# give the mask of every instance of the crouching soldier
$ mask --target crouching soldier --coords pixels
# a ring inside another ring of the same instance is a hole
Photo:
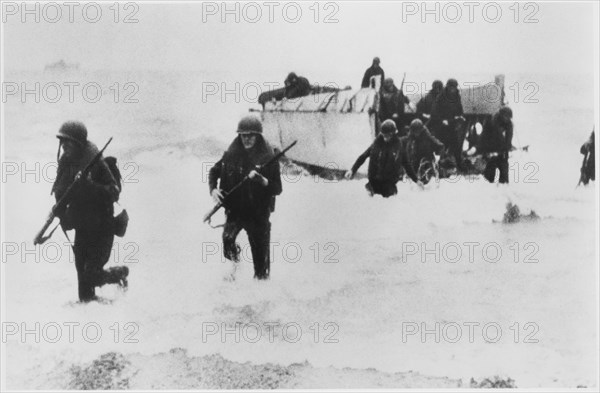
[[[77,180],[65,204],[56,212],[63,230],[75,229],[75,237],[73,247],[78,280],[79,301],[86,302],[96,300],[95,287],[107,284],[119,284],[122,288],[127,286],[128,267],[124,266],[113,267],[107,270],[102,269],[110,258],[115,232],[114,208],[113,203],[118,201],[121,188],[118,180],[102,157],[93,165],[87,176],[80,178],[81,172],[99,152],[98,148],[91,142],[87,140],[87,129],[81,122],[67,122],[62,125],[57,136],[60,142],[57,175],[52,190],[58,202],[73,182]]]
[[[483,154],[487,159],[487,164],[484,172],[484,176],[489,182],[493,183],[495,178],[496,170],[499,170],[499,183],[509,183],[509,162],[508,164],[509,152],[513,149],[512,142],[513,134],[512,111],[508,106],[504,106],[484,125],[477,153]]]
[[[441,154],[444,148],[443,143],[433,136],[420,119],[414,119],[410,124],[408,136],[404,138],[406,153],[412,169],[417,176],[418,180],[427,185],[431,177],[437,175],[434,153]]]
[[[415,182],[421,185],[416,176],[404,153],[403,145],[398,137],[396,125],[393,120],[387,119],[381,126],[381,131],[371,146],[362,154],[358,158],[351,169],[345,175],[346,179],[351,179],[366,160],[369,157],[368,177],[369,181],[365,187],[371,196],[375,194],[379,194],[386,198],[391,196],[397,194],[397,189],[396,184],[400,179],[402,167],[404,167],[408,176]]]
[[[223,251],[225,257],[233,262],[234,271],[231,278],[235,279],[234,273],[239,261],[240,248],[236,243],[236,238],[242,229],[246,230],[251,248],[256,280],[268,279],[270,272],[270,234],[271,226],[269,218],[274,209],[275,197],[282,192],[279,163],[276,161],[266,167],[262,167],[259,174],[258,168],[275,156],[275,152],[262,136],[262,125],[259,119],[248,115],[240,120],[237,131],[238,135],[221,158],[209,171],[209,184],[210,192],[216,202],[223,202],[226,195],[225,206],[226,221],[223,232]],[[230,191],[248,175],[250,179],[229,194]],[[221,180],[217,189],[217,180]]]

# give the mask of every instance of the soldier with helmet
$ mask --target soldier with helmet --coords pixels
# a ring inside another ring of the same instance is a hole
[[[513,125],[512,120],[513,114],[511,108],[507,106],[503,106],[499,110],[491,119],[485,123],[483,129],[477,149],[477,153],[482,154],[487,158],[487,164],[484,172],[484,176],[488,181],[493,183],[495,178],[496,170],[499,170],[499,183],[509,183],[509,165],[508,160],[510,151],[514,149],[512,145],[513,131]]]
[[[75,236],[73,248],[77,273],[79,298],[83,302],[96,300],[95,287],[111,284],[127,285],[128,268],[124,265],[104,270],[103,268],[110,258],[115,233],[114,210],[113,203],[119,200],[121,186],[102,157],[93,167],[85,178],[79,178],[81,172],[99,152],[95,144],[87,139],[88,133],[85,125],[79,122],[66,122],[61,127],[57,136],[59,140],[57,176],[52,188],[52,192],[58,201],[76,179],[80,180],[74,186],[67,202],[60,211],[55,212],[64,231],[75,229]]]
[[[405,150],[406,154],[411,167],[416,174],[419,180],[426,184],[428,183],[431,177],[435,175],[436,171],[434,154],[441,154],[444,147],[443,143],[433,136],[420,119],[414,119],[409,126],[409,134],[404,138]]]
[[[454,160],[458,169],[462,168],[462,132],[465,122],[461,96],[458,87],[458,83],[456,79],[451,78],[447,82],[445,87],[436,97],[431,107],[430,118],[427,124],[433,135],[443,143],[449,154]]]
[[[226,219],[222,236],[224,257],[233,262],[233,280],[239,257],[240,249],[236,242],[236,238],[242,229],[246,231],[250,243],[254,267],[255,278],[261,280],[270,278],[270,233],[271,229],[270,214],[274,211],[275,197],[282,192],[282,188],[279,164],[275,162],[257,171],[257,167],[264,164],[277,154],[262,135],[262,122],[254,116],[246,116],[239,121],[237,130],[238,134],[222,157],[209,171],[209,190],[216,202],[222,202],[226,196],[225,209]],[[229,192],[248,175],[250,180],[243,183],[240,187],[230,193]]]
[[[346,173],[346,178],[351,179],[366,160],[369,157],[368,177],[369,181],[365,187],[371,196],[375,194],[379,194],[386,198],[393,195],[397,194],[397,189],[396,184],[400,179],[403,166],[407,174],[414,182],[420,184],[407,158],[395,124],[393,120],[389,119],[383,122],[381,126],[381,131],[372,144],[365,152],[358,157],[351,170]]]

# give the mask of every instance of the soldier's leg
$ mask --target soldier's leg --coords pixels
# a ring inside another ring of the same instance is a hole
[[[382,183],[381,188],[381,194],[384,198],[388,198],[389,197],[397,194],[397,188],[395,184],[391,183]]]
[[[95,299],[95,290],[93,284],[89,282],[89,278],[86,274],[86,265],[89,249],[93,247],[90,233],[82,230],[77,230],[75,234],[74,247],[73,245],[78,282],[78,290],[79,300],[83,302],[87,302]]]
[[[498,162],[499,176],[499,183],[506,184],[510,183],[509,182],[509,166],[508,159],[506,158],[500,158]]]
[[[242,228],[239,218],[228,214],[225,222],[222,236],[223,246],[223,254],[225,258],[230,260],[236,263],[239,262],[240,247],[236,242],[237,237]]]
[[[486,167],[484,171],[484,177],[491,183],[493,183],[495,177],[497,165],[497,157],[493,157],[488,160]]]
[[[251,248],[255,274],[255,278],[260,279],[265,279],[269,278],[270,270],[270,234],[271,224],[269,221],[269,214],[247,223],[244,225],[246,230]]]
[[[372,182],[369,182],[365,184],[365,188],[371,197],[375,194],[375,192],[371,183]]]
[[[88,282],[95,287],[107,284],[115,284],[120,282],[121,276],[124,271],[123,267],[113,268],[109,271],[102,269],[109,261],[112,249],[114,238],[112,231],[96,231],[90,234],[93,237],[90,241],[91,247],[88,248],[85,268],[85,272]]]
[[[381,196],[383,188],[381,182],[374,180],[370,180],[368,184],[365,186],[372,196],[375,194],[380,194]]]

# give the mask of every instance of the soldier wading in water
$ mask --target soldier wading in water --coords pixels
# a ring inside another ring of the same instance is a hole
[[[58,158],[57,175],[52,190],[57,201],[64,195],[71,184],[77,180],[64,206],[58,209],[56,213],[63,231],[75,229],[75,236],[73,248],[77,273],[79,298],[83,302],[96,301],[95,287],[107,284],[118,284],[122,287],[127,287],[127,278],[129,271],[126,266],[119,266],[104,270],[104,265],[109,261],[115,233],[120,231],[116,226],[113,203],[118,201],[121,189],[120,180],[115,159],[107,160],[101,157],[91,168],[87,176],[80,178],[81,172],[99,152],[98,148],[91,142],[87,140],[87,128],[80,122],[67,122],[62,125],[57,136],[60,141],[59,148],[63,153]]]
[[[404,167],[408,176],[422,188],[422,184],[418,179],[410,164],[404,150],[405,150],[401,140],[398,136],[396,125],[393,120],[389,119],[383,122],[380,133],[372,144],[365,152],[358,157],[351,170],[347,171],[345,175],[346,179],[352,179],[358,170],[368,158],[369,159],[368,174],[368,182],[365,186],[370,195],[379,194],[386,198],[397,194],[397,190],[396,183],[401,179],[401,169]]]
[[[274,210],[275,199],[282,191],[279,163],[276,161],[258,171],[258,167],[266,163],[275,156],[275,152],[262,136],[262,125],[259,119],[248,115],[240,120],[237,131],[238,135],[221,158],[209,171],[209,187],[211,195],[218,203],[224,201],[226,218],[222,237],[224,257],[233,262],[233,271],[230,278],[235,280],[235,273],[239,259],[240,248],[236,243],[236,238],[242,229],[246,230],[251,248],[255,274],[255,278],[260,280],[269,278],[270,270],[270,215]],[[249,179],[238,188],[230,193],[231,189],[242,182],[247,175]],[[221,180],[217,189],[217,180]]]

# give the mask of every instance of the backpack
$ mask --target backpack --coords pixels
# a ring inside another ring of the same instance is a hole
[[[122,177],[120,171],[117,165],[117,160],[114,156],[109,156],[104,158],[104,160],[106,164],[114,178],[117,184],[119,191],[122,191],[122,181],[121,183]]]

